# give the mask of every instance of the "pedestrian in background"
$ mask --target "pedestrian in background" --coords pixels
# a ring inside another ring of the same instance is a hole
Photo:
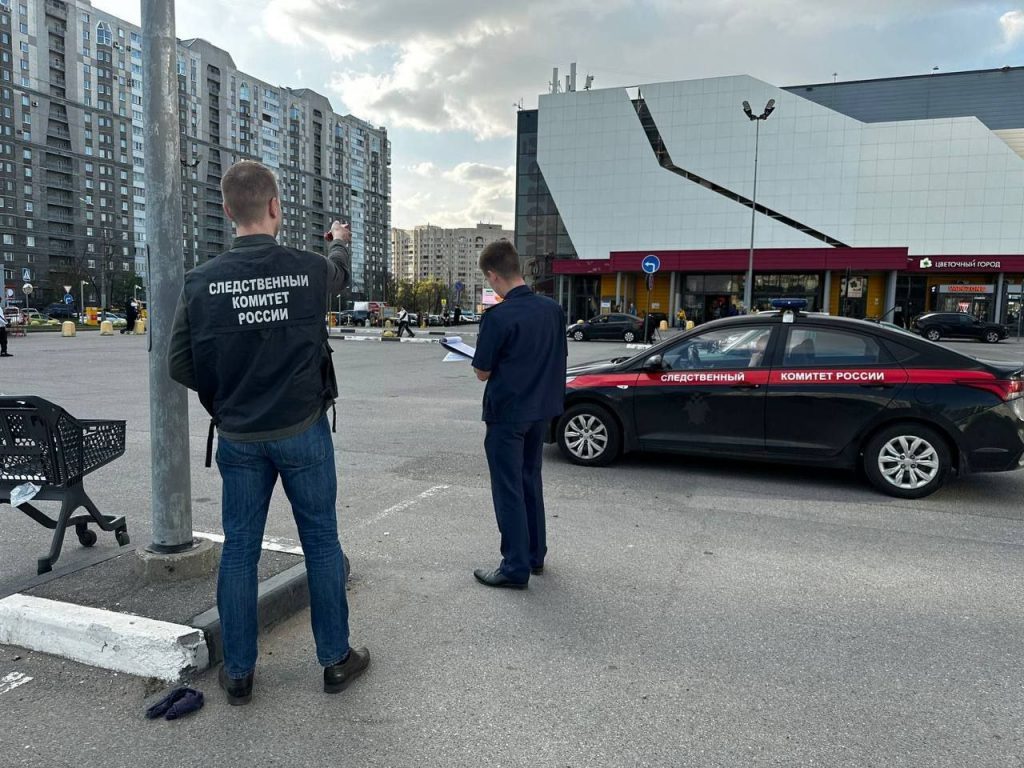
[[[398,318],[399,328],[398,333],[398,337],[401,338],[404,331],[408,332],[410,337],[414,337],[415,335],[411,329],[409,316],[408,312],[403,305],[399,311]]]
[[[512,243],[502,239],[486,246],[479,257],[479,266],[490,286],[504,301],[490,308],[481,319],[477,348],[472,363],[478,379],[487,383],[483,398],[483,420],[486,424],[485,451],[489,468],[493,503],[499,532],[502,560],[496,570],[476,569],[474,577],[485,586],[525,589],[531,575],[542,574],[547,550],[542,481],[543,440],[549,422],[563,412],[567,350],[565,314],[556,302],[533,293],[525,284],[520,272],[518,255]]]
[[[138,310],[137,305],[133,299],[126,307],[126,326],[121,330],[121,334],[134,334],[135,330],[135,324],[138,317]]]
[[[7,357],[14,356],[8,353],[8,321],[4,312],[0,311],[0,357]]]
[[[367,669],[370,659],[367,649],[350,649],[345,567],[337,531],[335,454],[326,413],[338,394],[325,322],[328,297],[344,291],[351,281],[350,228],[334,221],[328,257],[280,246],[276,240],[282,221],[280,195],[275,177],[267,167],[252,161],[241,161],[226,171],[221,183],[225,214],[235,223],[237,234],[230,250],[188,272],[174,320],[169,355],[170,377],[197,392],[219,432],[216,460],[222,479],[222,523],[225,536],[217,589],[224,659],[219,680],[233,706],[250,702],[257,656],[257,569],[271,495],[279,476],[292,509],[304,553],[309,587],[312,629],[326,693],[338,693]],[[209,465],[213,434],[212,425],[206,454]]]

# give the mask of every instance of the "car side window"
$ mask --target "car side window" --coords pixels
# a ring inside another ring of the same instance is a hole
[[[891,361],[889,356],[872,336],[840,330],[813,328],[792,328],[787,339],[783,364],[788,367],[825,367],[873,365]]]
[[[767,365],[764,355],[771,333],[771,326],[742,326],[719,329],[688,338],[661,353],[663,365],[667,370],[720,369],[737,369]]]

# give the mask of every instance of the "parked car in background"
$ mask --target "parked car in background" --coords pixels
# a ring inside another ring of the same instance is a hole
[[[475,312],[471,311],[463,311],[461,314],[461,322],[471,324],[479,322],[479,316]]]
[[[23,314],[25,324],[31,327],[53,326],[60,325],[60,321],[35,310]]]
[[[599,339],[622,340],[628,343],[635,342],[643,338],[643,320],[635,315],[615,313],[596,316],[586,321],[568,327],[566,335],[576,341],[595,340]]]
[[[368,310],[348,310],[338,314],[338,321],[340,325],[366,327],[370,321],[370,314]]]
[[[914,319],[913,326],[921,335],[931,341],[937,341],[941,338],[973,338],[992,344],[1008,337],[1008,330],[1004,325],[981,320],[967,313],[953,312],[935,312],[923,314]]]
[[[62,320],[77,320],[78,314],[75,310],[75,306],[62,303],[54,303],[45,308],[44,313],[55,319]]]

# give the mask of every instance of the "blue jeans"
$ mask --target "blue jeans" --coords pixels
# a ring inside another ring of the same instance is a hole
[[[337,479],[333,446],[326,415],[303,433],[286,439],[263,442],[238,442],[219,437],[216,458],[222,481],[222,522],[225,540],[221,556],[217,595],[227,676],[240,679],[254,670],[257,658],[257,616],[258,566],[270,499],[279,474],[294,515],[304,553],[310,597],[312,628],[319,662],[326,667],[342,660],[349,652],[349,628],[343,556],[338,537],[336,511]]]
[[[529,580],[531,568],[543,565],[547,550],[542,480],[543,439],[547,425],[545,421],[518,423],[488,423],[485,440],[485,450],[490,472],[493,505],[500,534],[501,572],[514,581],[523,583]]]

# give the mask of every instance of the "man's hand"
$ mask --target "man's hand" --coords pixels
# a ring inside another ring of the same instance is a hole
[[[484,382],[488,380],[491,374],[491,371],[484,371],[474,368],[475,374],[479,381]]]
[[[352,234],[350,226],[346,224],[344,225],[339,221],[335,220],[332,224],[331,229],[332,238],[341,242],[346,245],[351,243],[352,238]]]

